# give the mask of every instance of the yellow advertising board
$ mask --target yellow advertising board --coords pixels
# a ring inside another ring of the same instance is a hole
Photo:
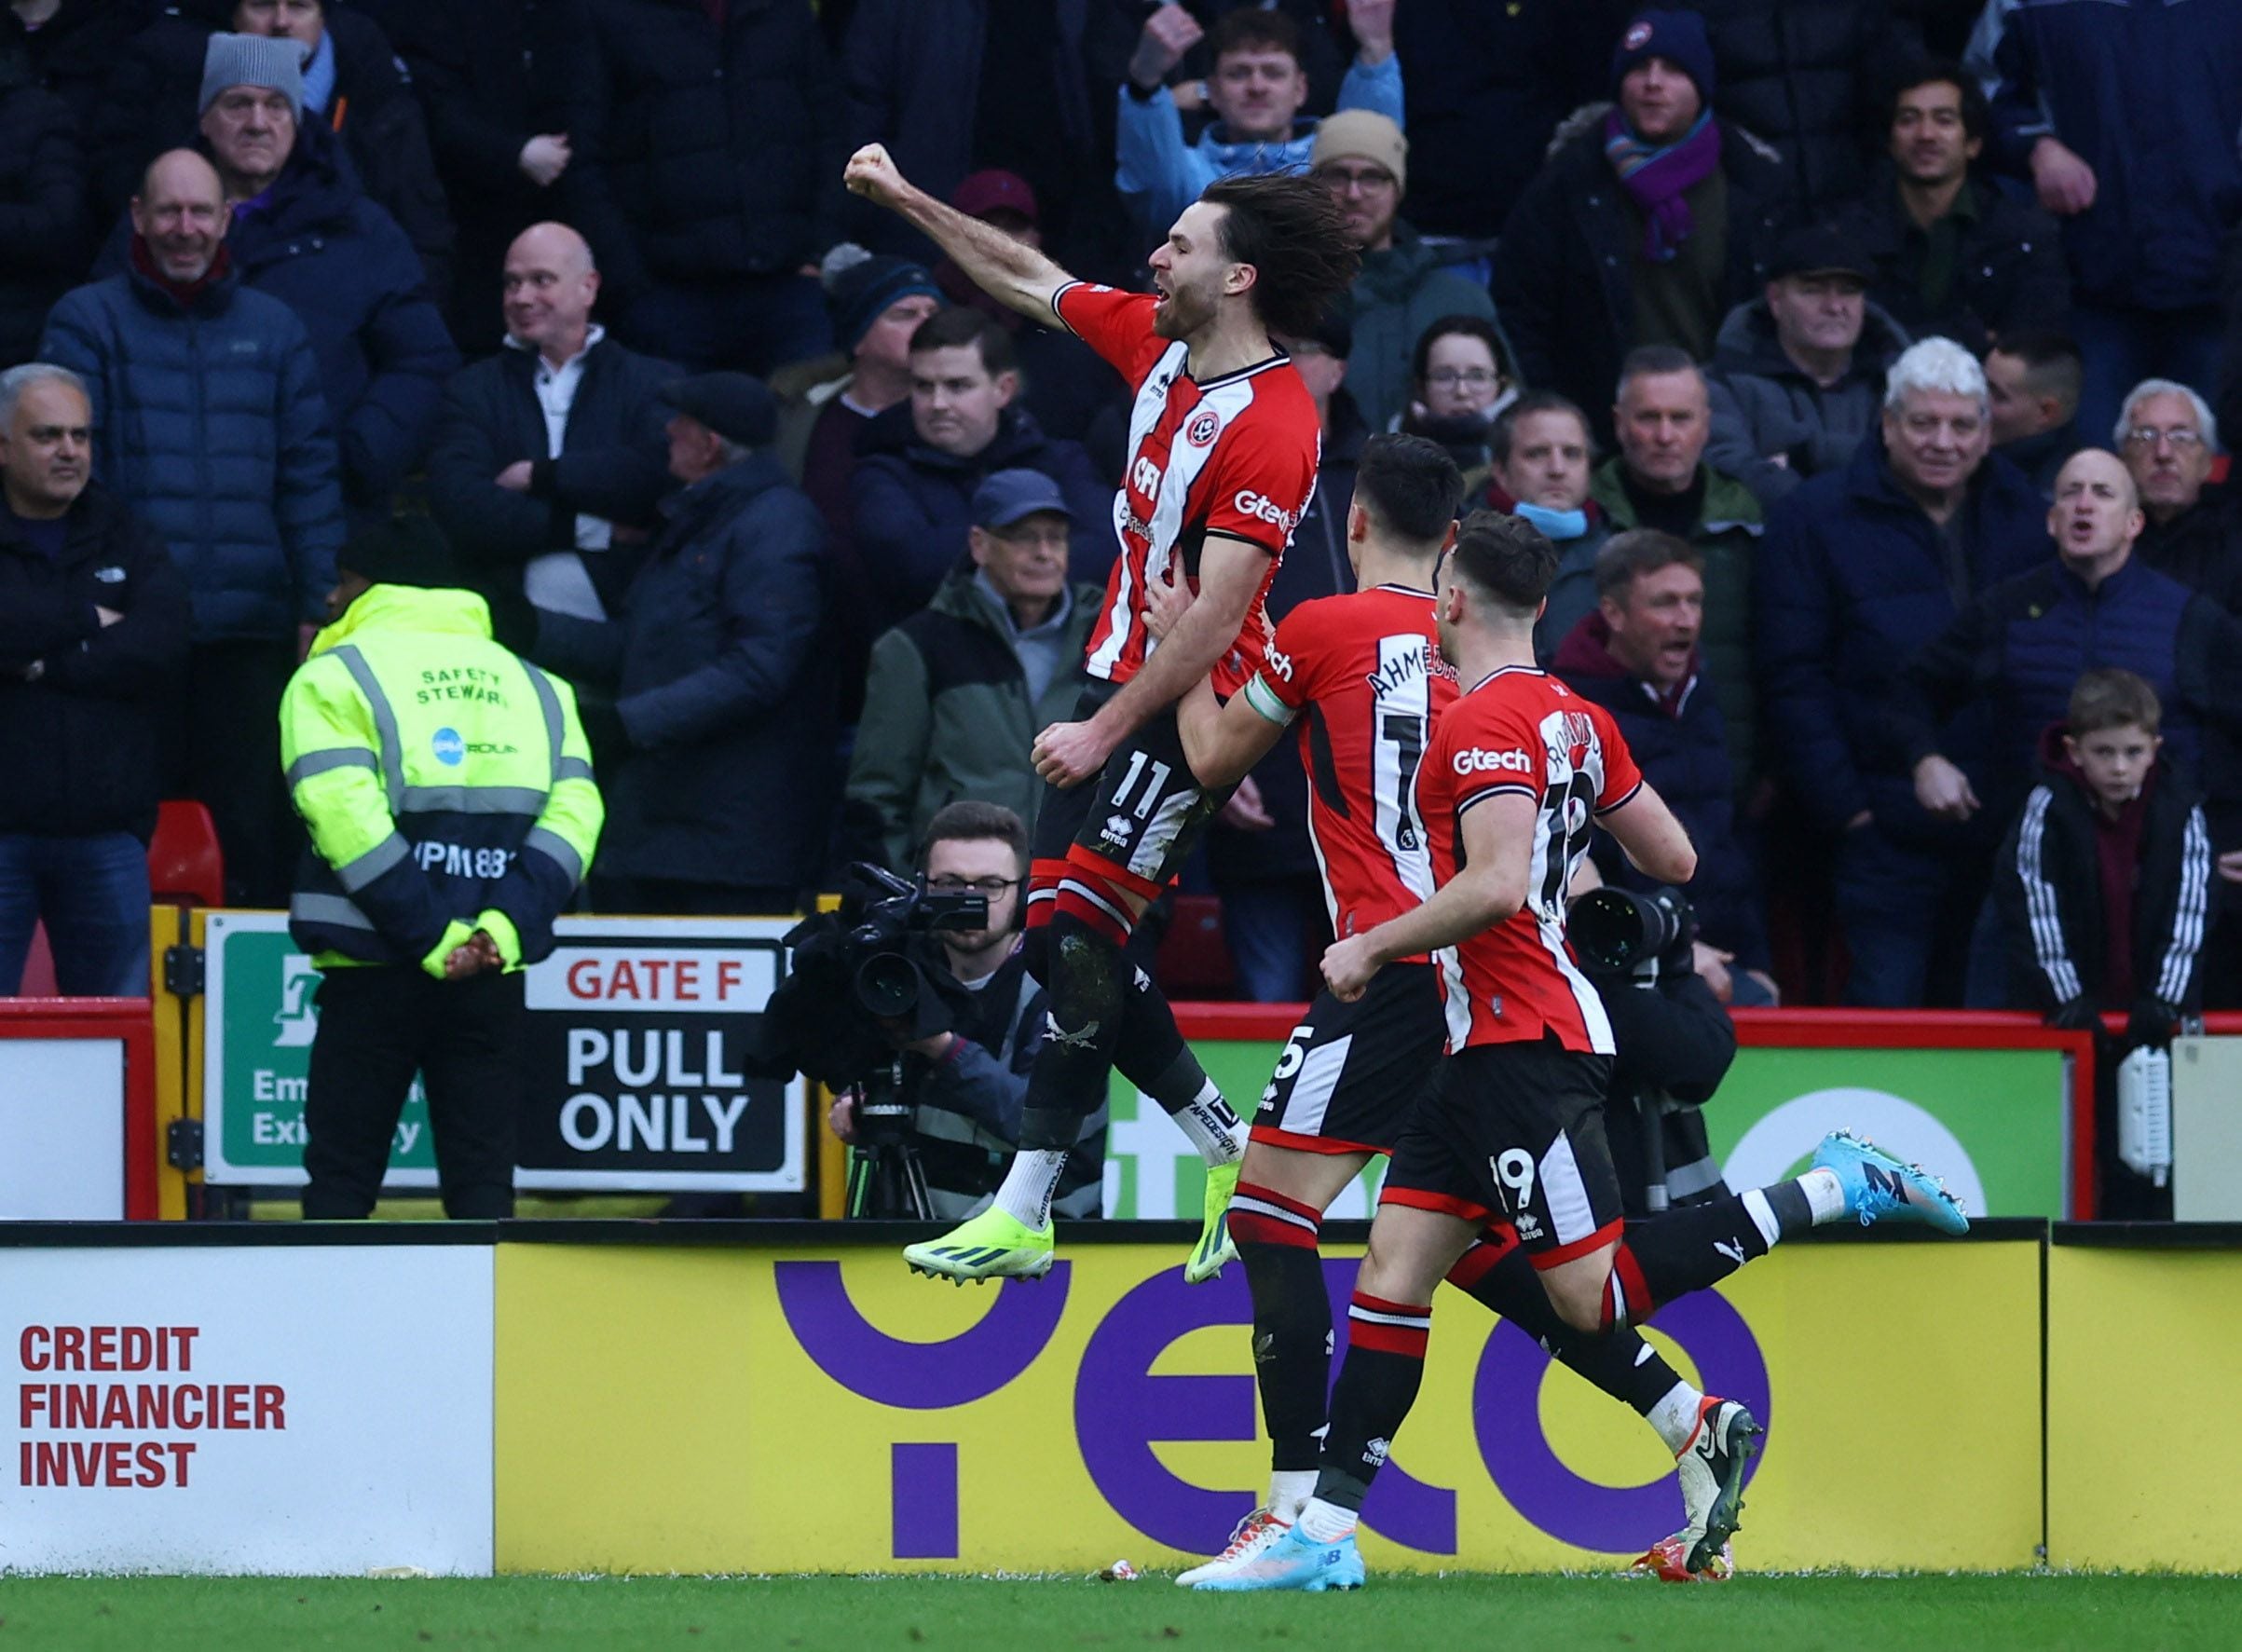
[[[1185,1287],[1174,1247],[1077,1244],[1046,1281],[957,1290],[911,1277],[884,1247],[785,1250],[515,1243],[498,1248],[496,1561],[500,1571],[1032,1571],[1178,1563],[1216,1550],[1265,1484],[1267,1458],[1251,1372],[1248,1296],[1237,1268],[1208,1287]],[[2041,1534],[2039,1243],[1796,1245],[1661,1314],[1651,1332],[1704,1387],[1746,1400],[1770,1429],[1749,1495],[1739,1560],[1748,1567],[1999,1568],[2030,1565]],[[1680,1522],[1672,1463],[1643,1422],[1559,1368],[1527,1337],[1443,1290],[1422,1396],[1365,1510],[1365,1556],[1374,1568],[1539,1570],[1623,1563]],[[1356,1259],[1334,1250],[1325,1261],[1341,1331]]]
[[[2235,1250],[2089,1248],[2058,1243],[2047,1251],[2047,1544],[2049,1563],[2059,1567],[2234,1571],[2238,1563],[2235,1534],[2242,1515],[2242,1424],[2235,1416],[2235,1374],[2242,1366],[2242,1254]]]

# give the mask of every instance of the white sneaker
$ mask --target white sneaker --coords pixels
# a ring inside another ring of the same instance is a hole
[[[1256,1509],[1237,1524],[1228,1546],[1217,1557],[1181,1574],[1175,1581],[1180,1585],[1192,1588],[1201,1581],[1225,1576],[1260,1555],[1287,1534],[1291,1526],[1267,1509]]]

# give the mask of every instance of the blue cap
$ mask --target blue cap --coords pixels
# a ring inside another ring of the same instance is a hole
[[[661,392],[662,403],[694,418],[719,436],[745,448],[768,445],[774,439],[777,415],[775,399],[762,381],[738,372],[713,372],[673,382]]]
[[[1611,93],[1616,99],[1621,79],[1634,68],[1648,58],[1661,57],[1679,67],[1694,83],[1702,102],[1708,105],[1713,102],[1716,79],[1715,59],[1703,19],[1695,11],[1652,9],[1637,13],[1625,29],[1615,49],[1611,66]]]
[[[1038,512],[1053,512],[1064,516],[1072,526],[1077,521],[1056,481],[1041,471],[1018,467],[991,473],[977,485],[971,501],[973,524],[987,529],[1005,528]]]

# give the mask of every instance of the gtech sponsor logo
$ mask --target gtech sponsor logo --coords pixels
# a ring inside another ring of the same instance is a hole
[[[1290,657],[1270,646],[1264,649],[1264,667],[1273,676],[1288,682],[1292,680],[1294,674],[1294,664]]]
[[[1461,777],[1477,772],[1511,772],[1524,775],[1533,773],[1533,760],[1524,750],[1493,751],[1483,748],[1469,748],[1457,752],[1453,758],[1454,771]]]
[[[1240,513],[1279,527],[1289,534],[1295,531],[1301,519],[1299,513],[1285,511],[1272,500],[1255,491],[1241,490],[1235,497],[1233,503],[1235,509]]]

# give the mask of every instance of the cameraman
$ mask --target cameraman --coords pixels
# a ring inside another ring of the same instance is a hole
[[[1029,1073],[1044,1036],[1046,994],[1027,971],[1019,935],[1028,853],[1028,831],[1016,812],[1001,805],[960,800],[939,809],[929,824],[918,864],[933,893],[980,893],[989,902],[987,929],[938,933],[948,969],[964,991],[951,1029],[907,1042],[900,1032],[889,1036],[905,1056],[904,1099],[915,1104],[913,1136],[936,1217],[950,1222],[976,1214],[989,1203],[1017,1146]],[[1087,1123],[1058,1185],[1054,1214],[1075,1219],[1100,1217],[1107,1113],[1102,1106]],[[856,1097],[853,1090],[835,1099],[829,1116],[834,1135],[852,1145],[857,1139]]]
[[[1587,921],[1583,898],[1605,887],[1592,860],[1584,861],[1572,884],[1571,933],[1579,963],[1606,1007],[1616,1050],[1606,1101],[1606,1133],[1629,1219],[1729,1195],[1718,1164],[1712,1156],[1700,1109],[1724,1079],[1737,1048],[1733,1026],[1713,986],[1699,973],[1695,921],[1686,895],[1669,887],[1645,894],[1626,892],[1650,926],[1663,927],[1644,945],[1617,949],[1597,946],[1597,927]],[[1622,894],[1614,887],[1604,898]]]

